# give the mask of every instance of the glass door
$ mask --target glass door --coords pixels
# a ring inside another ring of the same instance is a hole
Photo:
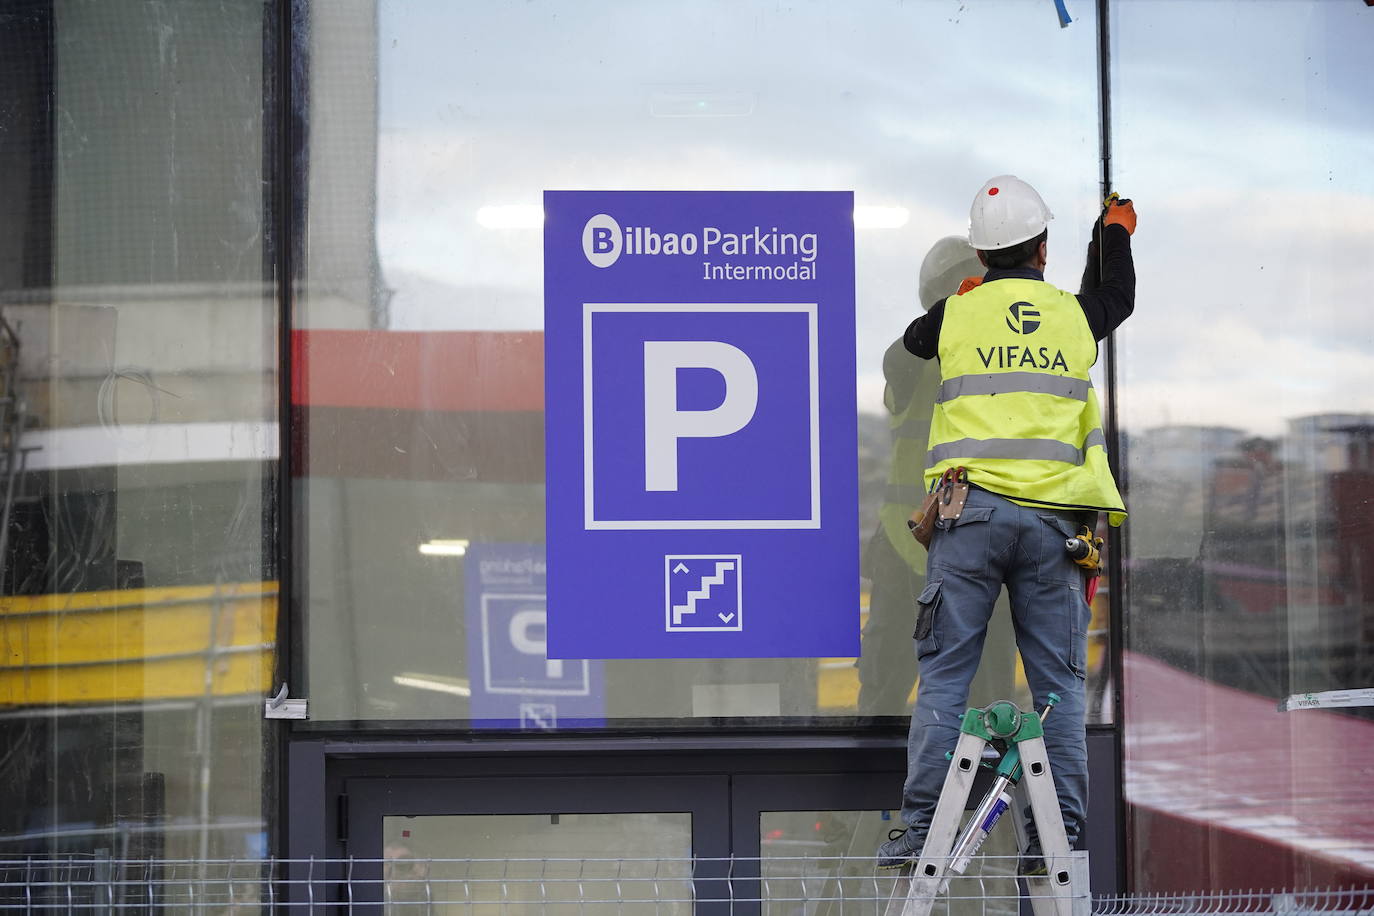
[[[347,781],[349,849],[366,875],[355,873],[351,881],[355,901],[403,907],[424,903],[439,912],[470,912],[488,906],[504,914],[593,911],[612,907],[618,912],[689,913],[712,901],[729,902],[729,778],[722,776],[637,776],[420,778],[412,779],[361,778]]]
[[[840,913],[874,916],[883,912],[892,889],[893,872],[875,872],[873,854],[890,830],[901,825],[898,809],[891,807],[900,801],[901,775],[888,771],[738,777],[732,780],[732,842],[737,850],[757,850],[758,859],[736,863],[736,894],[760,901],[756,911],[766,916],[794,913],[798,900],[808,903],[807,913],[819,916]]]
[[[747,773],[704,775],[642,772],[619,775],[527,775],[386,778],[371,774],[346,778],[348,852],[354,863],[349,882],[353,901],[399,907],[421,904],[440,912],[523,912],[781,913],[799,900],[845,902],[847,912],[878,912],[890,888],[890,875],[873,872],[872,853],[896,823],[902,773],[881,766],[830,773],[786,773],[750,767]]]

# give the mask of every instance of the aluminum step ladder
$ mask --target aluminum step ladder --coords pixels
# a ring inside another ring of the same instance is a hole
[[[1028,840],[1020,813],[1029,804],[1048,872],[1043,876],[1024,877],[1035,916],[1089,916],[1091,909],[1087,853],[1070,851],[1043,738],[1042,716],[1022,712],[1013,702],[1002,700],[982,709],[970,708],[964,715],[959,737],[920,857],[914,865],[903,866],[885,909],[885,916],[927,916],[951,879],[961,875],[989,831],[1008,807],[1004,793],[1015,789],[1013,818],[1019,850],[1025,851]],[[997,779],[961,834],[959,827],[984,752],[995,739],[1006,743],[1007,752],[1001,756]],[[1053,693],[1045,715],[1058,699]]]

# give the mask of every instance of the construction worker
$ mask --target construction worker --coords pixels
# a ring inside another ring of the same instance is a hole
[[[1095,224],[1080,293],[1076,296],[1044,282],[1050,212],[1034,188],[1012,175],[1000,175],[983,184],[971,206],[969,239],[987,270],[912,322],[903,336],[905,348],[917,357],[940,360],[941,386],[932,414],[924,478],[928,491],[952,477],[968,480],[967,500],[958,517],[939,521],[929,548],[926,586],[919,597],[915,635],[921,676],[911,723],[901,829],[878,849],[878,866],[896,867],[918,858],[940,794],[997,594],[1006,584],[1020,654],[1036,708],[1044,707],[1052,691],[1062,699],[1044,722],[1045,741],[1069,844],[1082,836],[1087,794],[1084,674],[1089,607],[1084,597],[1084,571],[1070,560],[1064,542],[1105,511],[1111,525],[1121,525],[1126,513],[1108,464],[1099,407],[1088,373],[1097,358],[1097,343],[1133,312],[1135,279],[1129,240],[1137,222],[1132,202],[1113,199]],[[1020,863],[1021,874],[1044,873],[1033,823],[1030,844]]]
[[[918,673],[911,640],[917,596],[925,589],[926,551],[910,532],[907,521],[924,498],[923,476],[932,408],[940,385],[939,364],[912,356],[898,337],[883,355],[884,403],[888,413],[891,447],[886,486],[876,528],[863,551],[863,576],[870,580],[869,609],[862,633],[862,651],[856,662],[860,683],[858,712],[868,716],[904,714]],[[918,286],[919,303],[926,312],[959,288],[961,280],[983,269],[966,236],[949,236],[939,239],[926,254],[920,266]],[[982,665],[971,689],[978,695],[996,698],[1013,697],[1015,665],[1013,636],[1009,619],[992,628],[985,653],[989,664]]]

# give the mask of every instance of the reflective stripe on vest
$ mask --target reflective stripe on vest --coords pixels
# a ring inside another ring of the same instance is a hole
[[[1092,385],[1090,380],[1032,372],[1017,371],[992,374],[965,375],[948,379],[942,383],[935,403],[945,403],[961,396],[990,395],[1019,392],[1029,392],[1051,394],[1086,402]]]
[[[964,439],[938,445],[927,452],[927,464],[932,465],[942,461],[965,458],[972,459],[1016,459],[1054,461],[1076,465],[1085,464],[1087,450],[1094,446],[1106,447],[1105,436],[1100,428],[1090,431],[1081,448],[1077,448],[1068,443],[1050,439]]]

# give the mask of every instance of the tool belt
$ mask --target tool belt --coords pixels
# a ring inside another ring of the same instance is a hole
[[[925,548],[929,547],[938,520],[958,520],[966,502],[970,486],[966,468],[962,466],[946,470],[919,507],[908,520],[908,526],[916,540]]]

